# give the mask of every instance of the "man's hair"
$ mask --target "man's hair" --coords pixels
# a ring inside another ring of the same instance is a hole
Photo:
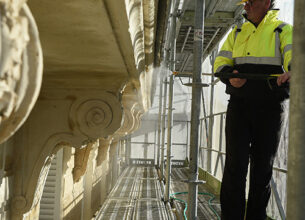
[[[270,3],[270,5],[269,10],[274,9],[275,4],[275,0],[271,0]]]

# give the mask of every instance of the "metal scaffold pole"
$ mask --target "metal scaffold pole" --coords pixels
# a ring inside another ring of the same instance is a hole
[[[158,132],[157,149],[157,167],[160,168],[160,158],[161,142],[161,135],[162,119],[162,103],[163,87],[162,85],[163,77],[160,72],[160,82],[159,87],[160,85],[159,92],[159,106],[158,123]]]
[[[305,59],[305,35],[304,37],[305,27],[304,18],[305,2],[300,0],[295,0],[294,21],[293,46],[292,68],[291,87],[289,126],[289,141],[288,164],[288,180],[287,185],[288,189],[287,204],[287,219],[299,220],[304,219],[305,189],[304,179],[305,161],[305,114],[304,116],[305,108],[305,71],[304,67]]]
[[[164,151],[163,153],[164,147],[164,142],[165,138],[164,133],[165,125],[165,113],[164,109],[166,109],[166,106],[162,105],[162,99],[163,91],[165,92],[163,93],[168,92],[163,89],[162,94],[161,96],[160,94],[159,107],[159,115],[161,123],[160,126],[160,133],[161,131],[160,138],[161,138],[160,142],[162,142],[158,146],[161,151],[161,165],[159,165],[159,166],[161,170],[162,179],[163,177],[163,171],[164,167],[162,167],[162,163],[164,162]],[[169,27],[166,31],[165,44],[166,42],[164,53],[163,67],[160,74],[160,93],[161,95],[161,90],[162,86],[167,74],[166,74],[168,66],[168,56],[169,52],[168,39],[170,34],[169,33]],[[167,93],[164,96],[164,103],[166,103]],[[164,87],[165,88],[167,88],[165,84]],[[162,112],[162,108],[163,106],[163,110]],[[167,9],[170,10],[170,9],[171,8]],[[165,74],[162,73],[166,72],[165,73]],[[165,69],[166,71],[163,70]],[[162,115],[163,112],[163,117]],[[158,142],[159,144],[159,139]]]
[[[165,198],[165,201],[169,201],[170,197],[169,195],[170,193],[171,170],[171,156],[172,138],[171,134],[173,125],[173,91],[174,77],[172,73],[170,74],[169,87],[168,109],[167,132],[167,155],[166,176]],[[179,4],[179,0],[171,1],[172,5],[171,10],[170,32],[170,36],[169,41],[171,49],[170,52],[170,67],[171,71],[175,71],[176,46],[176,26],[177,12]]]
[[[211,173],[212,173],[211,163],[212,157],[212,149],[213,133],[214,117],[212,117],[213,113],[214,103],[214,76],[211,77],[210,97],[210,108],[209,113],[208,130],[208,139],[207,148],[208,146],[207,154],[206,167],[208,172]],[[212,67],[213,65],[217,54],[215,49],[212,53],[211,62]]]
[[[130,165],[131,151],[131,135],[128,135],[127,138],[126,142],[127,152],[127,164]]]
[[[121,141],[123,141],[125,156],[125,165],[128,166],[129,164],[128,151],[127,146],[127,142],[126,137]]]
[[[188,209],[187,214],[188,219],[193,220],[197,218],[197,211],[198,183],[198,158],[199,146],[198,144],[200,108],[201,96],[201,62],[203,47],[203,33],[204,11],[204,0],[196,0],[195,8],[194,35],[194,54],[192,86],[191,125],[190,151],[189,177]]]
[[[159,143],[159,138],[160,137],[160,144],[159,144],[158,145],[159,150],[161,150],[161,164],[157,166],[160,168],[161,176],[162,180],[164,177],[164,153],[165,133],[165,125],[166,109],[167,89],[167,82],[163,80],[167,80],[166,79],[168,64],[168,60],[169,48],[165,46],[164,55],[163,68],[161,69],[160,78],[160,93],[161,95],[161,90],[163,90],[161,96],[160,94],[159,107],[159,116],[161,121],[160,126],[160,136],[159,135],[158,138],[158,143]],[[166,43],[169,36],[169,30],[167,30],[166,33]],[[162,86],[164,82],[164,88],[162,89]],[[163,106],[162,105],[162,98],[163,100]],[[163,95],[162,97],[163,93],[164,91],[164,97]],[[162,111],[162,106],[163,108],[163,110]]]
[[[172,138],[171,134],[173,125],[173,111],[172,113],[173,107],[173,92],[174,76],[172,75],[170,76],[169,87],[169,99],[167,125],[167,152],[166,177],[165,196],[165,201],[169,201],[170,188],[171,174],[171,152]]]
[[[163,104],[162,121],[162,129],[161,144],[162,142],[161,151],[161,178],[164,179],[164,159],[165,153],[164,155],[165,141],[165,132],[166,128],[165,127],[166,113],[167,95],[167,78],[165,78],[164,87],[164,95]]]

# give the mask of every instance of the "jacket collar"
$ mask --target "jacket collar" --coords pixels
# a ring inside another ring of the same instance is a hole
[[[269,10],[263,19],[260,23],[259,25],[262,25],[267,23],[274,22],[276,20],[277,20],[278,15],[279,13],[279,9],[272,9],[270,10]],[[247,19],[247,15],[245,12],[243,15],[244,18],[255,26],[254,23]]]

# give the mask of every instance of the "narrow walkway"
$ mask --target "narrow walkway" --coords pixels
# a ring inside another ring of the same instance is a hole
[[[162,219],[167,220],[168,218],[165,206],[161,199],[161,190],[156,169],[153,167],[144,167],[130,166],[125,169],[104,204],[102,208],[95,219],[100,220],[104,219],[107,220],[138,219]]]
[[[188,169],[186,168],[173,168],[172,171],[171,193],[183,192],[187,192],[188,191],[188,187],[187,183],[181,181],[188,179]],[[216,215],[209,206],[209,201],[211,198],[211,196],[205,195],[198,195],[198,207],[197,211],[198,215],[198,219],[203,220],[211,220],[218,219]],[[215,200],[211,201],[211,206],[218,214],[220,217],[221,210],[218,196],[215,196]],[[202,192],[209,193],[212,191],[204,184],[200,184],[199,187],[198,192]],[[187,193],[182,195],[175,195],[175,197],[183,200],[187,202],[188,197]],[[184,208],[185,208],[183,204],[179,202],[175,203],[178,205],[182,213],[183,213]]]

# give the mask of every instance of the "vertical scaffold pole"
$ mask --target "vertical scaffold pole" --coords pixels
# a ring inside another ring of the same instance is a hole
[[[128,161],[129,163],[128,159],[129,161],[128,157],[127,144],[126,135],[125,137],[122,141],[124,147],[125,157],[125,165],[128,166],[129,165]]]
[[[159,106],[158,123],[158,131],[157,148],[157,167],[160,168],[160,158],[161,142],[161,133],[162,117],[162,103],[163,87],[162,85],[163,77],[160,72],[159,78],[160,76],[160,82],[159,87],[160,85],[159,92]]]
[[[161,144],[162,142],[161,151],[161,178],[164,179],[164,159],[165,153],[164,155],[165,143],[165,132],[166,128],[165,123],[166,117],[166,113],[167,95],[167,78],[165,78],[164,85],[164,95],[163,104],[162,121],[162,136]]]
[[[167,202],[169,201],[171,174],[171,152],[172,138],[171,134],[173,125],[173,90],[174,78],[173,74],[171,74],[169,84],[169,100],[168,109],[167,128],[167,152],[166,177],[165,196],[165,201]]]
[[[130,165],[131,151],[131,135],[128,135],[127,138],[126,142],[127,152],[127,164]]]
[[[169,88],[168,108],[167,129],[167,156],[166,177],[165,197],[165,201],[169,201],[171,174],[171,156],[172,138],[171,134],[173,125],[173,91],[174,77],[172,73],[170,73]],[[174,0],[170,3],[172,3],[171,7],[170,22],[170,36],[169,40],[171,50],[170,51],[170,67],[171,71],[175,71],[176,46],[176,24],[177,12],[179,4],[179,0]]]
[[[290,91],[291,91],[289,125],[289,141],[288,164],[288,180],[287,184],[288,188],[287,207],[287,219],[292,219],[299,220],[304,219],[305,189],[304,179],[305,161],[305,113],[305,70],[304,66],[305,60],[305,35],[304,37],[305,27],[304,18],[305,2],[301,0],[296,0],[294,8],[294,24],[293,43],[292,72]]]
[[[166,113],[167,95],[167,76],[168,60],[169,48],[165,46],[164,57],[164,67],[163,71],[165,72],[165,77],[162,78],[162,80],[161,87],[163,82],[164,87],[163,90],[164,91],[163,102],[162,120],[161,122],[162,126],[161,135],[161,164],[160,169],[161,175],[161,179],[164,180],[164,159],[165,153],[164,155],[165,145],[165,125]],[[169,32],[168,30],[165,37],[168,38]],[[167,39],[166,42],[167,44]]]
[[[212,173],[212,151],[213,132],[214,118],[212,115],[213,115],[214,101],[214,78],[213,74],[211,78],[210,97],[210,108],[209,112],[208,131],[208,135],[207,137],[208,139],[207,148],[208,146],[207,153],[206,168],[209,173]],[[213,65],[217,54],[215,49],[212,53],[211,62],[210,62],[213,67]]]
[[[162,109],[162,104],[159,103],[159,111],[161,111],[160,119],[161,121],[161,126],[160,124],[161,130],[161,143],[159,147],[161,151],[161,166],[160,164],[161,177],[163,180],[164,162],[164,150],[165,132],[164,134],[165,128],[165,112],[166,106],[164,106],[164,103],[166,103],[167,95],[167,90],[164,90],[166,88],[167,88],[165,83],[164,88],[163,90],[164,92],[165,93],[163,97],[161,96],[160,95],[161,100],[164,96],[163,105],[163,112]],[[164,58],[163,62],[161,66],[162,67],[160,75],[160,91],[167,74],[168,62],[169,49],[168,45],[169,31],[169,23],[167,18],[167,28],[165,38],[165,43]],[[170,8],[169,6],[167,13],[168,15],[170,12]],[[163,102],[161,101],[160,101],[161,103]],[[160,108],[161,105],[161,110]]]
[[[195,220],[197,217],[197,213],[198,181],[198,154],[199,150],[198,141],[198,133],[199,125],[201,94],[201,63],[203,47],[203,33],[204,11],[204,6],[205,0],[196,0],[195,6],[194,37],[194,50],[193,67],[192,90],[191,125],[190,152],[189,178],[188,208],[187,215],[188,219]]]

